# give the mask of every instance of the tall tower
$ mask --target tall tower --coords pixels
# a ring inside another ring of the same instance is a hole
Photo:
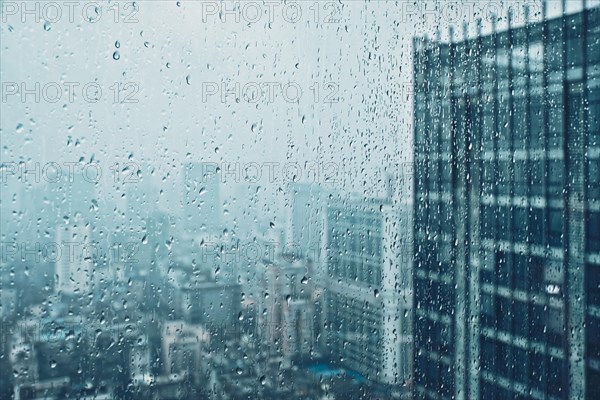
[[[91,233],[91,227],[80,214],[75,214],[65,225],[61,225],[57,228],[56,243],[58,249],[57,253],[56,270],[57,279],[56,286],[57,293],[69,296],[80,296],[87,295],[91,288],[92,280],[93,264],[96,249],[90,245],[91,241],[90,237]]]
[[[409,383],[410,375],[410,364],[412,348],[411,317],[412,302],[411,289],[412,259],[406,256],[410,248],[412,227],[409,206],[394,204],[388,199],[365,199],[357,198],[332,203],[327,206],[327,274],[329,278],[326,293],[326,346],[332,358],[343,358],[345,366],[359,372],[369,379],[397,388]]]
[[[223,227],[221,223],[222,209],[220,202],[220,186],[221,174],[218,166],[214,163],[188,163],[184,165],[183,177],[184,179],[183,205],[184,217],[184,225],[188,233],[193,235],[221,233]]]
[[[592,399],[600,397],[599,289],[600,275],[599,144],[598,124],[600,100],[597,51],[592,51],[600,24],[600,9],[593,9],[499,32],[447,44],[418,39],[414,42],[415,120],[415,224],[414,324],[415,346],[415,397],[419,399],[527,398]]]
[[[325,193],[321,187],[315,183],[290,183],[288,188],[289,192],[289,202],[290,222],[288,226],[288,242],[298,247],[303,257],[309,258],[318,264],[321,258],[320,252],[324,228],[324,201]]]

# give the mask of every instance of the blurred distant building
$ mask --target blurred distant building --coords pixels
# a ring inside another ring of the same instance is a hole
[[[130,351],[129,364],[130,376],[133,381],[141,383],[151,381],[153,377],[152,373],[151,350],[147,335],[141,335],[138,339],[132,346]]]
[[[235,193],[235,197],[230,206],[230,213],[233,220],[232,226],[238,237],[244,240],[252,236],[256,228],[258,221],[258,216],[260,185],[252,183],[245,182],[236,186]]]
[[[17,325],[17,329],[14,335],[10,338],[10,351],[9,356],[13,370],[14,381],[15,385],[26,383],[35,383],[38,379],[38,361],[35,344],[39,336],[39,324],[38,319],[30,318]]]
[[[152,169],[146,165],[142,165],[139,170],[140,176],[133,181],[125,183],[126,205],[125,218],[121,235],[117,235],[118,244],[124,246],[135,243],[135,254],[131,254],[129,258],[133,259],[140,273],[145,273],[154,268],[158,256],[157,252],[163,250],[164,255],[166,236],[168,232],[168,217],[159,211],[158,205],[159,199],[159,188],[152,183]],[[121,259],[128,257],[125,253]]]
[[[98,385],[100,379],[92,380],[88,371],[82,371],[81,367],[89,362],[89,351],[79,351],[87,346],[87,336],[85,328],[81,320],[74,316],[65,318],[61,317],[52,318],[30,317],[20,320],[15,326],[10,342],[10,350],[9,357],[13,368],[14,398],[22,400],[27,399],[66,398],[74,397],[82,399],[107,399],[112,398],[109,387]],[[117,379],[113,372],[113,383]]]
[[[311,264],[304,259],[293,258],[290,254],[281,254],[272,261],[266,260],[259,264],[259,268],[262,269],[261,292],[258,298],[259,309],[257,327],[260,333],[261,340],[271,351],[283,355],[287,363],[294,358],[301,358],[308,357],[313,350],[315,342],[314,331],[314,311],[312,293],[313,282]]]
[[[324,216],[325,192],[317,183],[291,183],[288,185],[290,222],[288,228],[288,242],[293,244],[298,247],[303,257],[312,259],[315,263],[321,260],[322,239],[324,231]]]
[[[18,302],[17,295],[17,291],[15,288],[7,287],[8,285],[4,282],[8,282],[8,279],[4,279],[4,277],[0,277],[0,319],[9,318],[16,314],[17,306]],[[0,268],[5,268],[2,265]]]
[[[193,236],[212,234],[222,231],[223,227],[221,222],[223,213],[220,196],[221,174],[216,163],[188,163],[184,165],[183,174],[183,212],[184,226],[187,232]]]
[[[200,365],[201,351],[203,347],[209,345],[210,335],[199,325],[194,325],[186,323],[182,321],[169,321],[164,323],[162,333],[162,357],[164,361],[165,371],[165,375],[175,374],[187,376],[194,384],[200,383]]]
[[[61,215],[60,204],[64,199],[51,184],[45,182],[41,184],[29,185],[21,188],[20,195],[20,208],[23,213],[22,221],[19,221],[19,232],[12,232],[8,229],[3,231],[3,235],[9,235],[20,241],[28,241],[32,243],[40,242],[47,243],[48,240],[55,240],[55,234],[54,228],[65,215]],[[10,216],[6,215],[2,218],[9,220]],[[15,224],[10,228],[14,230]]]
[[[239,285],[234,283],[222,283],[211,281],[203,282],[188,282],[181,285],[178,289],[180,300],[180,308],[183,319],[192,323],[201,324],[210,329],[225,329],[236,325],[240,308],[241,289]]]
[[[411,279],[412,267],[410,254],[411,232],[410,206],[401,204],[394,204],[394,199],[365,199],[355,198],[329,204],[327,208],[327,264],[329,279],[326,296],[326,349],[333,361],[341,360],[344,366],[358,372],[371,381],[390,385],[397,388],[409,381],[411,368],[412,341],[410,312],[412,308]]]
[[[124,182],[126,198],[126,208],[127,226],[133,229],[142,227],[144,221],[151,217],[158,210],[158,206],[160,194],[159,188],[153,183],[152,178],[154,171],[149,165],[144,164],[139,167],[139,171],[134,171],[134,177]]]
[[[78,213],[84,219],[91,222],[99,219],[99,205],[97,197],[99,193],[99,178],[96,174],[100,167],[96,164],[78,164],[78,167],[74,167],[76,172],[71,175],[65,172],[57,183],[47,182],[41,187],[43,191],[40,193],[47,202],[42,203],[44,209],[50,204],[56,216],[62,220],[75,217]],[[84,166],[91,166],[89,174],[83,173]],[[39,204],[35,209],[40,209]]]
[[[52,255],[55,259],[57,281],[56,284],[56,290],[66,296],[82,296],[88,294],[92,285],[92,281],[94,249],[91,245],[91,227],[88,221],[84,219],[81,215],[76,213],[72,215],[57,227],[56,244],[57,251]]]

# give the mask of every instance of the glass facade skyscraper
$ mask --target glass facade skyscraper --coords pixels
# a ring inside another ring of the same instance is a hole
[[[593,8],[577,13],[504,31],[446,43],[436,40],[416,39],[414,43],[415,115],[415,274],[414,279],[415,397],[431,399],[568,399],[600,399],[600,175],[600,108],[600,9]]]

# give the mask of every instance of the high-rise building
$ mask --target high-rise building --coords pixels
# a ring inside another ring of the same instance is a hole
[[[91,228],[89,223],[79,214],[75,214],[65,223],[58,226],[57,231],[56,252],[53,257],[56,259],[56,274],[57,278],[56,289],[59,293],[69,296],[81,296],[88,295],[92,285],[95,251],[94,247],[91,244]]]
[[[162,357],[164,361],[164,373],[167,375],[174,374],[183,374],[192,382],[196,384],[200,383],[200,362],[203,346],[207,346],[210,341],[210,335],[199,325],[188,324],[182,321],[168,321],[163,326],[161,338],[162,342]]]
[[[272,260],[264,259],[259,265],[261,272],[260,287],[261,293],[257,296],[259,306],[258,325],[262,339],[270,350],[285,357],[284,362],[288,362],[294,357],[308,357],[314,349],[314,313],[312,297],[312,288],[313,284],[311,264],[308,260],[295,258],[293,254],[280,254]]]
[[[253,236],[256,227],[258,219],[260,185],[245,182],[236,186],[235,191],[235,195],[230,205],[230,220],[227,226],[233,226],[232,230],[237,234],[235,235],[243,240]]]
[[[289,203],[290,220],[288,238],[288,243],[297,246],[303,257],[309,258],[318,263],[321,257],[322,238],[324,231],[324,214],[325,192],[317,183],[290,183],[288,188],[289,192]]]
[[[61,196],[54,192],[48,183],[40,184],[22,187],[20,193],[20,208],[23,213],[22,227],[19,233],[12,232],[4,229],[3,234],[10,235],[11,239],[15,237],[19,240],[24,241],[30,241],[32,243],[55,239],[51,227],[55,227],[65,215],[60,215],[60,202],[66,200]],[[6,219],[10,218],[9,214]]]
[[[126,196],[126,209],[125,213],[126,221],[126,225],[130,230],[129,234],[138,235],[146,228],[149,219],[158,212],[158,207],[160,195],[160,189],[153,183],[152,179],[154,172],[150,166],[145,164],[140,167],[139,172],[142,176],[134,182],[125,182],[124,185]]]
[[[327,272],[329,279],[327,284],[325,311],[327,352],[334,361],[342,360],[344,366],[360,373],[371,381],[399,387],[409,382],[412,341],[410,314],[412,308],[411,279],[412,267],[410,257],[405,257],[411,245],[412,224],[409,205],[394,204],[390,199],[378,200],[356,198],[328,204],[326,221],[327,249]]]
[[[92,221],[98,219],[99,215],[99,205],[98,201],[99,183],[96,178],[87,176],[83,174],[76,174],[72,176],[65,174],[57,183],[45,183],[45,188],[48,192],[46,195],[43,191],[44,199],[47,195],[50,203],[53,203],[59,218],[70,218],[78,214],[88,221]],[[43,205],[46,206],[46,200]]]
[[[218,233],[222,229],[221,218],[223,212],[220,202],[220,181],[221,177],[218,166],[213,163],[186,163],[184,167],[183,179],[184,189],[183,197],[184,225],[188,233],[192,234],[193,236]]]
[[[448,43],[418,39],[414,41],[415,119],[415,187],[414,204],[415,272],[414,277],[415,397],[421,399],[600,399],[600,193],[598,188],[600,155],[600,69],[600,9],[593,9],[504,31]]]

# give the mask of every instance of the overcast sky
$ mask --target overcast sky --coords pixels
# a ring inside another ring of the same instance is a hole
[[[79,2],[69,7],[62,2],[40,2],[33,14],[23,14],[22,3],[2,1],[0,74],[3,86],[1,129],[2,162],[38,163],[89,160],[101,163],[107,176],[110,165],[131,161],[152,166],[157,172],[153,180],[163,191],[164,207],[170,207],[182,190],[180,180],[182,162],[251,163],[312,163],[335,175],[335,186],[374,195],[382,193],[382,166],[411,161],[412,113],[410,90],[412,70],[411,46],[413,36],[434,35],[438,27],[446,41],[448,22],[467,21],[473,34],[476,18],[495,9],[505,15],[509,4],[516,8],[516,24],[524,22],[523,5],[530,4],[533,13],[540,8],[538,1],[480,2],[301,2],[297,8],[269,2],[242,2],[239,13],[221,13],[231,9],[233,2],[169,1],[138,1],[134,9],[131,2],[96,2],[102,5],[98,15],[91,2]],[[285,181],[277,172],[275,182],[267,178],[267,167],[258,182],[268,196],[277,194]],[[37,104],[29,94],[24,102],[7,85],[15,83],[32,90],[39,81],[42,97]],[[102,88],[102,96],[96,104],[85,100],[82,87],[91,83],[91,99],[96,86]],[[256,103],[243,98],[268,84],[276,97],[270,103],[268,89]],[[239,85],[242,98],[237,103],[234,95],[220,96],[224,81],[229,89]],[[59,102],[48,101],[57,85],[65,90]],[[125,85],[117,100],[131,99],[137,103],[115,102],[115,84]],[[118,198],[110,179],[104,186],[106,196]],[[560,1],[552,1],[549,7],[553,15],[560,11]],[[69,83],[76,83],[74,101],[68,98]],[[582,2],[569,0],[570,13],[579,9]],[[488,18],[484,16],[484,32],[489,31]],[[499,24],[501,29],[507,24],[504,18]],[[59,18],[54,8],[58,4]]]

